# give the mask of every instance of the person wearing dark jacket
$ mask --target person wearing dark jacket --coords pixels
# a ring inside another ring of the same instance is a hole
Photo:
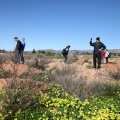
[[[70,47],[70,45],[67,45],[69,46],[65,46],[67,47],[63,49],[62,52],[62,53],[64,57],[64,62],[67,63],[67,57]]]
[[[14,37],[14,40],[17,42],[15,50],[15,55],[14,62],[16,63],[20,63],[21,59],[21,51],[22,47],[20,39],[19,41],[17,37]]]
[[[98,69],[100,69],[101,65],[101,57],[100,52],[106,49],[106,46],[101,42],[100,41],[100,37],[97,37],[96,40],[96,42],[92,43],[92,37],[90,41],[90,46],[93,46],[94,48],[93,55],[93,59],[94,69],[96,69],[96,59],[98,59]]]

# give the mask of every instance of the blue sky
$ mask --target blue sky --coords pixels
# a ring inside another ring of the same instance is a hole
[[[47,49],[62,50],[65,46],[70,45],[72,50],[84,50],[93,49],[89,44],[90,37],[92,37],[94,42],[96,37],[100,37],[102,42],[106,45],[108,49],[120,49],[120,36],[119,38],[120,32],[120,0],[0,0],[0,49],[10,50],[14,50],[16,44],[13,39],[16,35],[20,40],[23,36],[26,40],[26,51],[36,49],[36,50]]]

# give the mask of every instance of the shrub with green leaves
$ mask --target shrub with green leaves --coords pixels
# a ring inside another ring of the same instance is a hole
[[[44,54],[47,56],[54,56],[55,54],[55,53],[48,51]]]
[[[8,71],[1,69],[0,72],[0,79],[3,78],[11,78],[12,76],[12,72],[10,70]]]
[[[15,116],[14,119],[15,120],[32,120],[30,119],[37,120],[104,120],[102,119],[109,120],[113,120],[114,119],[119,120],[120,116],[120,100],[119,102],[120,97],[120,93],[117,93],[115,97],[96,97],[94,96],[88,99],[85,99],[83,102],[76,98],[74,98],[67,93],[65,93],[61,92],[59,88],[56,86],[52,86],[45,92],[47,92],[47,96],[45,96],[43,102],[42,100],[41,106],[35,107],[37,108],[30,108],[23,110],[18,111]]]
[[[62,69],[53,69],[52,71],[48,71],[47,75],[48,77],[48,81],[49,81],[53,83],[57,83],[57,84],[61,85],[61,89],[63,89],[70,94],[75,96],[78,97],[79,97],[81,93],[81,89],[82,91],[84,86],[86,83],[86,79],[87,81],[86,77],[81,76],[79,77],[77,76],[75,68],[70,66],[71,65],[65,65],[67,66],[63,66]]]
[[[42,81],[43,82],[47,82],[48,81],[48,77],[47,76],[45,73],[37,73],[35,74],[34,74],[31,76],[32,80]]]
[[[86,59],[85,58],[84,63],[89,63],[89,61],[90,60]]]
[[[2,105],[2,112],[5,118],[6,119],[8,120],[8,118],[14,117],[17,112],[24,109],[31,108],[35,107],[40,106],[42,99],[41,94],[40,96],[39,90],[42,91],[40,90],[44,91],[44,84],[38,83],[34,82],[36,81],[27,80],[23,80],[13,79],[6,82],[9,83],[5,87],[2,92],[4,93],[1,95]]]

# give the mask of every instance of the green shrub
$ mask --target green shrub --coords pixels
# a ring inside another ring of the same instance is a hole
[[[48,51],[45,53],[45,55],[50,56],[54,56],[55,54],[55,53]]]
[[[58,53],[54,55],[54,58],[57,59],[63,59],[63,55],[60,53]]]
[[[94,95],[97,96],[113,96],[117,93],[116,92],[120,91],[120,85],[118,90],[118,86],[115,81],[107,80],[101,80],[97,79],[99,80],[94,80],[87,85],[86,89],[85,89],[87,94],[89,97]]]
[[[0,79],[3,78],[11,78],[12,77],[12,73],[9,69],[9,71],[4,70],[0,70]]]
[[[47,82],[48,81],[48,77],[44,74],[46,73],[35,73],[37,74],[33,74],[31,77],[32,80],[42,81],[43,82]]]
[[[47,53],[43,50],[39,50],[38,53],[46,54],[44,53]]]
[[[12,117],[10,116],[14,117],[16,113],[20,110],[26,109],[28,108],[40,106],[42,99],[42,98],[39,92],[40,87],[39,83],[38,85],[34,82],[30,80],[21,80],[15,79],[17,80],[10,79],[12,80],[7,81],[8,85],[3,89],[3,93],[5,93],[1,96],[2,100],[2,112],[6,120],[7,119]]]
[[[15,117],[18,120],[24,120],[22,119],[29,120],[33,119],[36,120],[74,120],[95,120],[99,119],[102,120],[104,119],[109,120],[109,119],[113,120],[114,119],[118,120],[120,117],[119,111],[120,107],[120,103],[119,99],[120,95],[119,93],[114,97],[92,97],[88,99],[85,99],[82,103],[79,99],[71,97],[69,94],[61,92],[56,86],[51,86],[51,88],[50,88],[46,91],[48,95],[48,97],[45,97],[45,98],[41,105],[42,106],[42,110],[41,107],[26,109],[18,112]]]
[[[36,53],[36,51],[37,50],[33,49],[32,53]]]
[[[73,58],[68,59],[67,63],[69,64],[73,64],[72,63],[77,61],[78,59],[73,57]]]
[[[79,77],[77,76],[76,71],[74,67],[70,67],[70,65],[66,65],[68,66],[63,66],[63,68],[61,69],[53,69],[52,71],[48,71],[47,75],[48,77],[48,81],[50,81],[50,82],[59,84],[61,87],[61,89],[63,89],[70,94],[76,97],[79,97],[81,93],[81,91],[86,83],[86,77],[81,76]]]
[[[85,66],[89,69],[93,69],[93,65],[91,64],[89,64]]]
[[[90,60],[86,59],[85,58],[84,63],[89,63],[89,61]]]
[[[75,54],[71,55],[70,56],[69,54],[67,63],[70,64],[71,64],[77,61],[78,60],[78,56]]]
[[[115,62],[109,62],[109,64],[118,64]]]

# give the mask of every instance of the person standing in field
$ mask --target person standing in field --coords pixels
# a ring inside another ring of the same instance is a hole
[[[70,47],[70,45],[67,45],[69,46],[65,46],[67,47],[63,49],[62,52],[64,58],[64,62],[67,63],[67,57]]]
[[[107,49],[106,50],[105,52],[106,64],[108,64],[109,53]]]
[[[22,47],[21,42],[22,41],[18,40],[18,37],[14,37],[14,40],[17,42],[15,50],[14,63],[19,63],[20,65],[21,57],[21,51]]]
[[[24,55],[23,55],[26,44],[25,42],[25,38],[22,38],[21,41],[22,48],[21,51],[21,59],[20,64],[24,64]]]
[[[97,68],[100,69],[101,65],[101,57],[100,53],[101,51],[106,49],[106,46],[101,42],[100,41],[100,37],[97,37],[96,40],[97,41],[93,43],[92,41],[92,37],[90,41],[90,46],[93,46],[94,47],[93,56],[93,61],[94,69],[96,69],[96,63],[96,59],[98,59],[98,67]]]

